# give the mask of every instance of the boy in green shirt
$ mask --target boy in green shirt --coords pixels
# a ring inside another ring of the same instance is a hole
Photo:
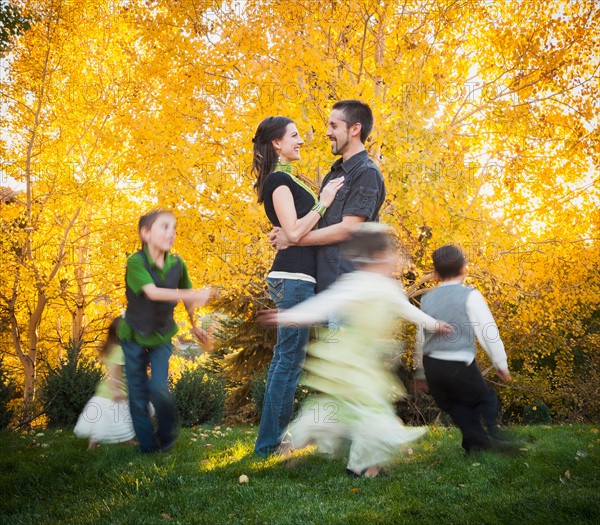
[[[143,245],[142,249],[131,256],[127,261],[126,282],[127,310],[119,328],[119,337],[125,356],[126,375],[129,390],[130,410],[134,428],[142,452],[168,451],[174,445],[176,437],[176,412],[174,403],[168,391],[168,364],[172,350],[171,339],[178,329],[173,317],[174,308],[179,300],[183,301],[196,335],[201,343],[207,343],[209,335],[195,323],[194,310],[207,302],[211,295],[211,288],[193,289],[185,264],[182,259],[170,253],[175,239],[176,219],[169,211],[157,210],[140,217],[138,228]],[[156,415],[157,427],[155,435],[148,408],[149,401],[153,404]],[[149,379],[147,371],[149,365],[152,371]]]

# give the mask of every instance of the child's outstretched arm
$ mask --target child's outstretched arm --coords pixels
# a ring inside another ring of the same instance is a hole
[[[288,310],[278,312],[272,320],[281,324],[288,323],[293,323],[301,325],[308,325],[323,321],[327,321],[330,317],[338,312],[346,305],[356,300],[357,293],[351,282],[343,277],[331,285],[328,289],[295,306]]]
[[[443,321],[438,321],[411,304],[405,294],[402,293],[397,296],[396,304],[398,316],[417,325],[419,329],[425,329],[432,332],[436,332],[446,334],[452,334],[452,327],[447,323]]]
[[[208,291],[208,295],[205,301],[201,305],[184,299],[184,303],[194,334],[198,339],[204,351],[209,352],[212,350],[212,338],[208,331],[201,327],[197,326],[197,322],[195,316],[195,309],[207,302],[213,294],[213,288],[205,288],[201,291]]]
[[[142,287],[143,292],[151,301],[177,302],[181,300],[185,303],[186,309],[190,308],[194,309],[203,305],[210,299],[212,292],[211,288],[207,287],[202,289],[180,289],[160,288],[153,284],[147,284]]]
[[[481,345],[492,361],[497,371],[498,376],[505,381],[511,381],[511,376],[508,368],[507,357],[504,346],[499,334],[499,331],[493,316],[482,294],[477,290],[473,290],[468,296],[466,306],[466,313],[473,327],[474,333]]]

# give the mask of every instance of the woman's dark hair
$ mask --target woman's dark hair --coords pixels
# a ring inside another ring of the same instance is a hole
[[[367,104],[355,99],[343,100],[336,103],[332,109],[341,111],[344,116],[343,120],[348,128],[357,123],[361,124],[361,132],[360,139],[363,144],[365,143],[373,128],[374,122],[373,114],[371,108]]]
[[[120,341],[118,337],[118,329],[121,317],[118,317],[113,319],[108,329],[107,337],[101,348],[99,352],[100,358],[104,357],[112,346],[120,344]]]
[[[374,256],[376,253],[383,252],[395,247],[395,244],[390,227],[379,223],[369,222],[360,225],[357,230],[352,233],[349,239],[342,243],[342,251],[344,258],[360,265],[374,262]]]
[[[252,171],[256,176],[254,187],[257,193],[259,203],[263,203],[263,189],[267,177],[273,170],[278,160],[278,155],[272,143],[273,140],[279,140],[283,138],[285,134],[287,125],[293,123],[291,119],[281,116],[266,117],[259,125],[252,141],[254,143]]]
[[[437,274],[443,279],[451,278],[460,275],[461,270],[466,264],[466,260],[462,251],[458,246],[450,244],[440,247],[433,252],[432,257],[434,268]]]

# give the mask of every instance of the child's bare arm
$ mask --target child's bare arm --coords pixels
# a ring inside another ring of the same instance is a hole
[[[123,379],[124,366],[112,363],[107,365],[108,371],[108,384],[111,395],[112,400],[119,401],[127,399],[126,395],[123,391],[124,380]]]
[[[499,377],[505,382],[507,382],[511,381],[512,378],[510,373],[508,369],[504,370],[497,370],[496,372]]]
[[[212,337],[209,332],[202,327],[198,327],[195,315],[195,310],[199,305],[194,304],[190,304],[188,301],[184,301],[184,305],[185,305],[192,328],[194,334],[198,339],[204,351],[208,352],[212,351]]]
[[[190,307],[194,309],[201,306],[207,302],[211,295],[211,290],[209,287],[201,289],[178,289],[160,288],[153,284],[148,284],[142,287],[143,292],[151,301],[160,301],[169,302],[184,301],[186,308]]]

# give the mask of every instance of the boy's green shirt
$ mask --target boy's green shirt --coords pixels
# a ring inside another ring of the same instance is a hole
[[[125,319],[121,319],[119,325],[118,336],[121,341],[135,341],[142,346],[150,348],[161,346],[169,341],[178,332],[178,325],[174,323],[173,328],[163,335],[157,332],[155,332],[145,337],[138,333],[129,326]],[[138,252],[129,257],[127,261],[126,284],[135,294],[143,293],[142,288],[149,284],[154,284],[154,280],[146,268],[142,257]],[[148,251],[144,244],[144,249],[151,268],[155,269],[161,283],[163,282],[169,270],[177,262],[177,257],[168,252],[165,255],[165,263],[162,269],[156,266]],[[185,263],[180,257],[181,267],[181,275],[178,288],[185,289],[192,289],[192,284]]]

